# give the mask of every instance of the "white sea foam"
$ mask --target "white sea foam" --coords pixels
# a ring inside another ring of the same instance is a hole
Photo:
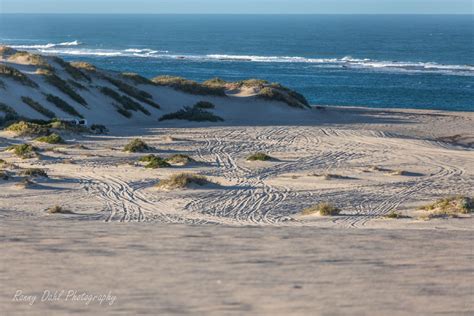
[[[329,68],[365,70],[392,72],[419,73],[435,73],[451,75],[457,75],[474,76],[474,65],[451,65],[432,62],[383,61],[364,58],[355,58],[351,56],[346,56],[342,58],[312,58],[296,56],[270,56],[248,55],[218,54],[197,55],[183,54],[171,54],[167,51],[144,48],[112,49],[81,48],[77,47],[83,44],[78,41],[58,43],[56,44],[51,43],[43,45],[21,45],[11,46],[14,48],[33,50],[46,54],[85,56],[112,57],[130,57],[145,58],[168,59],[196,61],[242,62],[265,63],[295,63],[310,64],[314,67],[321,68]]]

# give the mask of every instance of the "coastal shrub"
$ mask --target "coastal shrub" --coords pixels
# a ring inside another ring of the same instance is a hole
[[[194,106],[195,108],[206,109],[214,109],[215,107],[215,105],[213,103],[205,101],[198,101]]]
[[[139,159],[140,162],[146,162],[145,168],[152,168],[150,169],[163,168],[170,167],[171,165],[164,159],[160,157],[153,155],[148,155]]]
[[[152,114],[140,104],[134,101],[130,98],[124,95],[121,95],[112,89],[107,87],[102,87],[100,90],[102,94],[103,94],[111,98],[117,102],[121,105],[122,105],[125,110],[140,111],[148,116]]]
[[[60,98],[51,94],[47,94],[46,97],[47,101],[51,103],[64,112],[73,116],[74,116],[82,118],[84,117],[72,106],[67,103],[67,102]]]
[[[440,199],[431,204],[429,204],[420,208],[422,210],[429,212],[428,218],[443,217],[455,217],[462,214],[468,214],[474,212],[474,198],[470,197],[458,196],[449,197]]]
[[[121,74],[125,79],[129,79],[135,83],[136,84],[142,84],[153,85],[153,82],[149,79],[139,75],[140,74],[132,73],[128,73],[126,72]]]
[[[36,54],[31,53],[24,51],[17,51],[7,59],[10,61],[37,66],[48,69],[53,69],[53,68],[43,56]]]
[[[43,136],[51,134],[47,126],[42,125],[34,123],[23,121],[19,121],[21,122],[14,123],[7,127],[6,130],[14,133],[18,136]]]
[[[72,67],[83,70],[91,72],[96,72],[97,70],[95,66],[89,63],[85,62],[84,62],[78,61],[80,62],[71,62],[69,63]]]
[[[322,216],[333,216],[338,215],[341,211],[340,209],[333,205],[329,203],[320,203],[318,204],[305,209],[300,213],[303,215],[310,215],[319,213]]]
[[[199,95],[205,95],[226,96],[224,88],[220,87],[214,87],[202,84],[197,83],[197,82],[179,77],[167,76],[160,76],[152,79],[152,81],[155,85],[166,86],[170,87],[177,90],[187,93]]]
[[[22,101],[41,114],[51,119],[52,118],[56,117],[55,113],[49,110],[40,104],[29,97],[27,97],[23,96],[22,98],[21,96]]]
[[[47,213],[52,214],[74,214],[73,212],[65,209],[61,206],[57,205],[52,207],[51,207],[46,210]]]
[[[88,88],[80,83],[71,79],[68,79],[67,82],[69,84],[73,87],[80,90],[89,91],[89,88]]]
[[[122,108],[117,108],[117,112],[123,116],[127,118],[131,118],[132,117],[132,113],[127,110],[126,110]]]
[[[7,147],[6,151],[12,151],[16,156],[21,158],[24,159],[33,158],[37,157],[37,148],[31,145],[27,144],[20,144],[18,145],[14,145]]]
[[[129,152],[134,152],[132,153],[141,152],[145,152],[151,150],[151,147],[146,144],[143,140],[137,138],[131,141],[124,147],[124,151]]]
[[[23,176],[32,177],[41,177],[48,178],[47,172],[43,169],[37,168],[29,168],[21,171],[21,175]]]
[[[216,122],[223,121],[222,118],[208,111],[203,110],[199,108],[184,107],[184,108],[176,112],[166,114],[159,118],[159,121],[170,120],[177,119],[178,120],[199,121],[197,122],[205,121]]]
[[[36,83],[27,76],[15,68],[0,63],[0,77],[9,78],[14,80],[22,84],[23,85],[35,88],[36,88],[40,87]]]
[[[203,82],[202,84],[203,86],[212,88],[217,89],[225,89],[228,83],[224,80],[220,78],[217,77]]]
[[[176,154],[166,158],[166,161],[171,164],[178,165],[186,165],[190,163],[195,162],[195,160],[187,155],[181,154]]]
[[[83,72],[77,67],[72,66],[71,64],[58,57],[53,57],[53,60],[63,68],[70,76],[76,80],[82,80],[89,81],[90,83],[91,79],[90,76]]]
[[[65,131],[75,133],[86,133],[90,131],[89,129],[83,126],[73,124],[69,122],[58,120],[60,119],[54,119],[50,121],[45,125],[52,129]]]
[[[35,139],[36,141],[51,144],[60,144],[65,143],[64,139],[59,135],[55,133],[54,133],[47,136],[43,136],[36,139]]]
[[[274,158],[264,153],[260,152],[256,153],[255,153],[247,157],[247,160],[250,161],[269,161],[274,160]]]
[[[266,87],[259,91],[258,96],[258,97],[271,101],[277,101],[285,103],[292,107],[299,108],[303,108],[307,106],[303,104],[302,104],[297,100],[288,96],[288,95],[281,91],[270,87]]]
[[[181,173],[179,174],[175,174],[171,176],[167,179],[161,180],[156,186],[157,188],[164,189],[177,189],[189,187],[190,185],[194,185],[203,186],[212,183],[205,177],[200,175],[189,173]]]
[[[246,87],[253,88],[251,87],[259,88],[263,88],[264,86],[269,84],[269,82],[265,80],[257,79],[246,79],[248,80],[244,80],[236,82],[235,84],[241,87]]]
[[[43,72],[42,74],[46,82],[54,86],[59,90],[70,97],[71,99],[84,106],[88,105],[87,104],[86,100],[82,98],[82,96],[77,93],[70,87],[68,83],[53,73],[49,72]]]
[[[109,77],[105,76],[104,79],[105,79],[114,85],[122,92],[136,99],[153,107],[157,109],[161,109],[159,105],[153,101],[152,96],[152,95],[142,90],[138,89],[123,82],[119,80]]]
[[[104,134],[108,133],[108,128],[107,130],[106,126],[99,124],[93,124],[90,126],[90,130],[95,134]]]

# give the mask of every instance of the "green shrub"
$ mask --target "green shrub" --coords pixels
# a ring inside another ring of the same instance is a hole
[[[456,215],[474,213],[474,198],[470,197],[458,196],[449,197],[440,199],[431,204],[421,207],[420,209],[425,211],[430,212],[429,217],[443,217],[447,216],[456,217]]]
[[[32,177],[42,177],[46,178],[48,177],[47,173],[44,169],[36,168],[28,168],[30,169],[25,169],[21,171],[21,175],[23,176]]]
[[[183,154],[176,154],[166,158],[166,161],[171,164],[180,165],[186,165],[190,163],[195,162],[195,160],[188,156]]]
[[[43,76],[47,83],[48,83],[54,86],[59,90],[70,97],[71,99],[84,106],[86,106],[87,102],[77,93],[70,87],[68,83],[53,73],[49,72],[42,72],[39,74],[43,75]]]
[[[38,84],[37,84],[24,74],[18,70],[12,67],[0,63],[0,77],[9,78],[10,78],[22,84],[23,85],[35,88],[39,88]]]
[[[54,133],[47,136],[40,137],[36,139],[36,141],[51,144],[60,144],[65,143],[65,142],[61,136],[55,133]]]
[[[338,215],[341,211],[340,209],[333,205],[329,203],[320,203],[316,205],[305,209],[300,213],[303,215],[310,215],[318,213],[322,216],[333,216]]]
[[[98,134],[104,134],[108,133],[108,128],[107,130],[106,126],[99,124],[92,124],[90,127],[90,129],[93,133]]]
[[[37,157],[37,148],[31,145],[27,144],[22,144],[20,145],[14,145],[10,146],[5,150],[10,151],[11,151],[17,156],[23,159],[33,158]]]
[[[124,151],[129,152],[145,152],[151,150],[151,147],[146,144],[143,140],[137,138],[131,141],[124,147]]]
[[[264,153],[260,152],[256,153],[255,153],[247,157],[247,160],[250,161],[269,161],[274,160],[274,158]]]
[[[91,80],[90,76],[89,76],[83,72],[78,68],[73,66],[69,63],[58,57],[54,57],[54,61],[60,65],[70,76],[76,80],[85,80],[90,82]]]
[[[212,183],[205,177],[200,175],[188,173],[182,173],[176,174],[171,176],[167,179],[161,181],[155,186],[161,189],[177,189],[189,187],[190,185],[194,185],[203,186]]]
[[[34,123],[23,121],[19,121],[21,122],[14,123],[7,127],[6,130],[14,133],[18,136],[43,136],[51,134],[47,126],[42,125]]]
[[[51,119],[52,118],[56,117],[55,113],[49,110],[37,102],[32,99],[24,96],[21,98],[24,103],[28,105],[35,110],[45,116]]]
[[[161,107],[152,100],[152,95],[144,91],[140,90],[121,81],[110,77],[104,76],[104,79],[108,81],[114,85],[122,92],[136,99],[153,107],[157,109],[161,109],[159,108]]]
[[[111,98],[117,102],[121,105],[122,105],[125,110],[130,110],[135,111],[139,110],[143,113],[149,116],[151,113],[140,104],[134,101],[130,98],[126,96],[122,95],[121,95],[112,89],[111,89],[107,87],[102,87],[100,90],[102,94],[103,94]]]
[[[46,97],[47,101],[53,104],[64,112],[73,116],[74,116],[82,118],[84,117],[72,106],[62,99],[56,96],[47,93]]]
[[[179,90],[187,93],[199,95],[207,95],[226,96],[224,88],[220,87],[214,87],[198,83],[194,81],[188,80],[180,77],[166,76],[160,76],[152,79],[152,82],[157,85],[170,87],[176,90]]]
[[[184,109],[179,110],[179,111],[163,115],[159,120],[160,121],[177,119],[178,120],[199,121],[197,122],[205,121],[216,122],[223,121],[222,117],[217,116],[212,113],[208,111],[203,110],[199,108],[184,107]]]
[[[170,167],[171,165],[164,159],[160,157],[153,155],[148,155],[139,159],[139,161],[144,162],[146,162],[145,168],[152,168],[150,169],[163,168]]]
[[[214,109],[215,107],[215,105],[213,103],[205,101],[198,101],[194,106],[195,108],[206,109]]]

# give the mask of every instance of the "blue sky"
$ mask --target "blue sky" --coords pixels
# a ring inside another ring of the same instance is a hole
[[[0,13],[7,13],[133,13],[258,13],[283,14],[310,13],[319,13],[323,14],[332,13],[348,14],[367,13],[371,14],[384,13],[404,13],[473,14],[473,0],[467,0],[0,0]]]

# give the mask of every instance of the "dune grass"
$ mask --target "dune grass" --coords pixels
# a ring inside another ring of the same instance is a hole
[[[160,157],[153,155],[149,155],[142,157],[138,160],[141,162],[146,162],[145,168],[155,169],[160,168],[164,168],[171,167],[171,165],[164,159]]]
[[[71,62],[69,63],[72,67],[90,72],[96,72],[97,70],[97,68],[93,65],[89,63],[85,62],[77,61],[79,62]]]
[[[137,138],[131,141],[126,145],[125,144],[124,151],[126,152],[137,153],[142,152],[146,152],[152,149],[151,147],[146,144],[143,140]]]
[[[14,145],[7,147],[6,151],[10,151],[15,155],[20,158],[24,159],[35,158],[38,156],[37,152],[37,148],[29,144],[20,144],[18,145]]]
[[[202,122],[204,121],[213,122],[217,122],[224,121],[222,118],[208,111],[199,108],[193,107],[186,107],[176,112],[166,114],[160,117],[158,121],[171,120],[175,119],[178,120],[182,120]]]
[[[64,144],[65,142],[63,138],[58,134],[54,133],[51,134],[47,136],[43,136],[35,139],[36,141],[51,144]]]
[[[87,107],[87,103],[85,99],[80,95],[76,92],[74,90],[68,83],[52,72],[44,71],[39,73],[42,75],[46,82],[55,87],[60,91],[65,94],[68,95],[71,99],[80,104]]]
[[[292,91],[284,91],[270,87],[265,87],[258,92],[258,97],[271,101],[277,101],[285,103],[290,106],[296,108],[310,108],[309,104],[305,98],[300,94],[296,92]]]
[[[200,175],[189,173],[178,173],[180,174],[175,174],[171,176],[167,179],[161,180],[156,186],[157,188],[162,189],[183,189],[188,187],[192,185],[203,186],[213,183],[205,177]]]
[[[261,152],[257,152],[257,153],[252,154],[246,158],[246,160],[251,161],[268,161],[275,160],[274,158],[266,154]]]
[[[131,80],[134,84],[153,85],[154,84],[151,80],[140,75],[136,73],[125,72],[121,74],[121,75],[123,78]]]
[[[90,76],[81,71],[78,67],[73,66],[69,63],[58,57],[53,57],[53,60],[63,68],[70,76],[76,80],[81,80],[90,82],[91,80]]]
[[[53,69],[53,68],[43,56],[24,51],[18,51],[8,57],[8,60],[14,62],[24,63],[25,64],[37,66],[48,69]]]
[[[19,121],[21,122],[14,123],[7,127],[6,130],[14,133],[18,136],[33,136],[31,137],[43,136],[48,135],[50,132],[48,127],[43,125],[38,124],[25,121]]]
[[[50,119],[54,118],[56,116],[55,113],[46,108],[42,105],[29,97],[22,96],[21,99],[23,102],[32,108],[39,113],[46,117]]]
[[[0,77],[9,78],[14,80],[25,86],[36,88],[40,87],[32,80],[27,76],[20,71],[15,68],[0,63]]]
[[[48,178],[48,174],[47,173],[44,169],[38,168],[29,168],[21,171],[20,175],[33,178],[39,177]]]
[[[194,108],[205,109],[214,109],[215,107],[216,106],[212,103],[207,101],[198,101],[194,106]]]
[[[46,97],[47,101],[51,103],[64,112],[71,115],[76,117],[83,118],[83,116],[72,106],[67,103],[67,102],[60,98],[51,94],[47,94]]]
[[[426,211],[426,214],[423,214],[422,217],[427,219],[441,217],[457,217],[460,215],[466,215],[474,212],[474,198],[470,197],[460,196],[453,196],[451,197],[443,198],[438,200],[433,203],[420,207],[420,210]]]
[[[201,84],[197,82],[179,77],[167,76],[160,76],[152,79],[152,82],[156,85],[163,86],[167,86],[177,90],[192,94],[199,95],[205,95],[226,96],[224,88]]]
[[[166,160],[167,162],[174,165],[179,165],[183,166],[195,162],[195,160],[187,155],[181,154],[176,154],[166,158]]]
[[[121,105],[122,105],[124,110],[139,111],[143,113],[148,116],[152,114],[151,113],[139,103],[124,95],[121,95],[112,89],[107,87],[102,87],[100,90],[101,93],[111,98]]]
[[[323,202],[305,209],[300,213],[303,215],[309,215],[318,214],[322,216],[335,216],[340,214],[341,210],[335,206],[329,203]]]
[[[4,103],[0,102],[0,113],[3,113],[3,116],[0,116],[0,126],[3,126],[5,123],[16,120],[19,118],[19,114],[15,111],[15,109],[8,105]]]

